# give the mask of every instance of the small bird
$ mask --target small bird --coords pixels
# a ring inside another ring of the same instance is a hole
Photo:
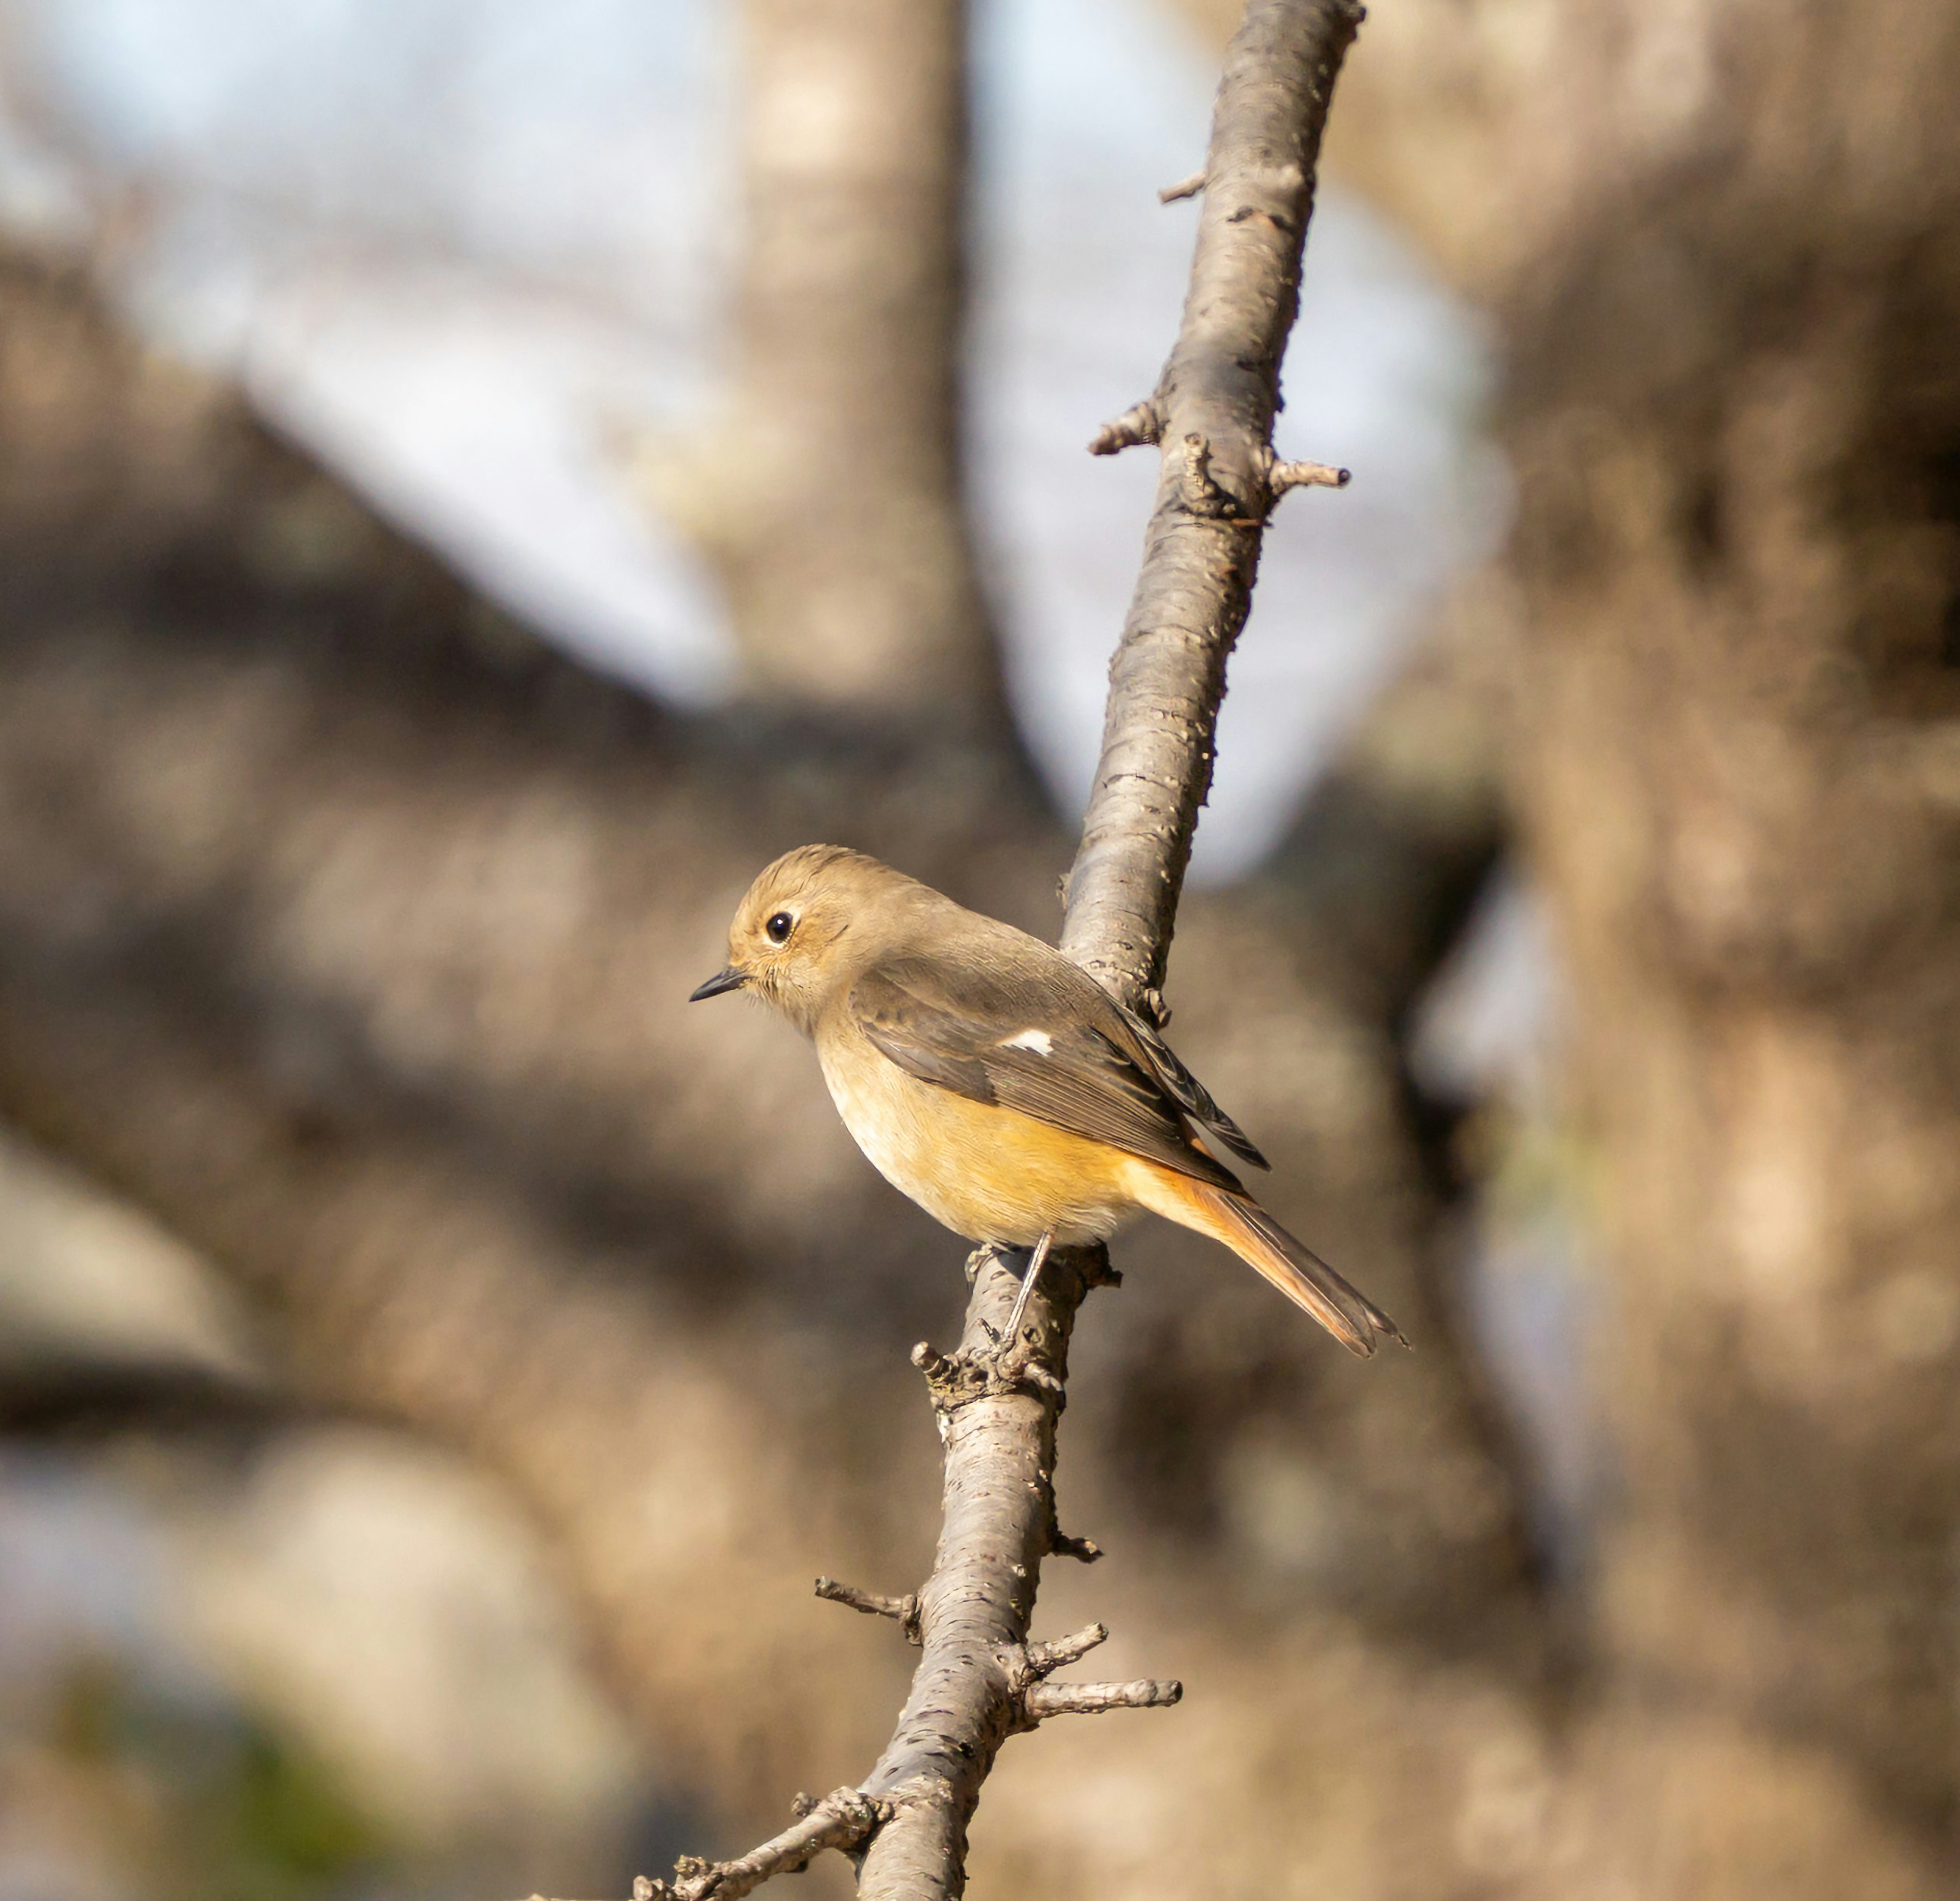
[[[975,1242],[1034,1250],[1005,1336],[1011,1342],[1050,1247],[1104,1240],[1136,1209],[1149,1211],[1223,1243],[1363,1358],[1384,1338],[1407,1345],[1393,1322],[1274,1221],[1204,1145],[1200,1130],[1235,1156],[1262,1170],[1270,1164],[1151,1028],[1059,952],[1025,932],[969,910],[870,857],[837,845],[811,845],[790,852],[762,871],[741,903],[730,928],[728,965],[692,992],[691,1001],[744,989],[776,1009],[813,1041],[830,1094],[851,1136],[886,1179],[947,1227]]]

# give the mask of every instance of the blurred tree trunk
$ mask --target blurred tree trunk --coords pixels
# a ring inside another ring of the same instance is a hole
[[[1779,14],[1774,31],[1740,5],[1683,14],[1672,119],[1634,151],[1607,141],[1516,298],[1511,431],[1522,486],[1515,568],[1523,597],[1518,801],[1557,913],[1580,1004],[1577,1056],[1615,1271],[1603,1332],[1618,1482],[1594,1584],[1599,1681],[1574,1853],[1634,1893],[1875,1896],[1949,1892],[1960,1873],[1960,1645],[1954,1569],[1960,1518],[1960,20],[1952,8],[1894,2]],[[1628,124],[1632,76],[1601,59],[1595,81]]]
[[[767,856],[816,833],[845,836],[1033,929],[1050,926],[1063,846],[1011,750],[894,736],[841,748],[827,731],[668,718],[538,648],[211,386],[119,339],[78,278],[13,258],[0,275],[0,1110],[142,1202],[259,1292],[308,1389],[444,1437],[505,1472],[545,1520],[670,1770],[749,1827],[797,1787],[828,1787],[867,1753],[898,1696],[903,1658],[886,1634],[807,1597],[819,1568],[885,1583],[914,1574],[931,1523],[931,1442],[903,1349],[957,1310],[961,1249],[879,1184],[839,1129],[812,1064],[760,1014],[689,1012],[680,999],[716,957],[735,896]],[[1362,1367],[1274,1323],[1266,1289],[1168,1229],[1126,1243],[1131,1285],[1081,1340],[1064,1508],[1120,1553],[1094,1588],[1138,1654],[1172,1659],[1206,1689],[1182,1731],[1090,1726],[1042,1741],[990,1785],[980,1861],[1035,1894],[1108,1878],[1154,1887],[1166,1860],[1201,1852],[1245,1877],[1281,1864],[1427,1894],[1512,1852],[1465,1804],[1464,1762],[1532,1753],[1539,1663],[1510,1477],[1421,1291],[1436,1212],[1400,1094],[1393,1027],[1455,928],[1492,846],[1485,769],[1401,775],[1364,750],[1303,827],[1285,876],[1244,900],[1190,906],[1172,976],[1179,1046],[1274,1156],[1275,1203],[1427,1336],[1421,1356]],[[1150,1820],[1087,1842],[1048,1785],[1091,1773],[1133,1785]]]
[[[1002,682],[963,500],[960,400],[968,212],[963,0],[744,0],[742,152],[746,221],[737,284],[733,395],[712,435],[682,451],[653,451],[645,465],[655,500],[711,557],[726,585],[749,693],[763,704],[915,719],[1000,736],[1006,731]]]
[[[1609,1268],[1597,1326],[1615,1481],[1587,1591],[1592,1651],[1563,1807],[1547,1813],[1538,1868],[1548,1896],[1884,1896],[1950,1893],[1960,1874],[1960,1702],[1954,1565],[1960,1518],[1960,17],[1935,0],[1762,8],[1733,0],[1545,11],[1519,0],[1426,1],[1380,12],[1351,63],[1328,156],[1408,221],[1456,282],[1498,314],[1511,367],[1505,424],[1520,478],[1519,529],[1503,581],[1516,612],[1515,806],[1557,919],[1577,1006],[1576,1066]]]

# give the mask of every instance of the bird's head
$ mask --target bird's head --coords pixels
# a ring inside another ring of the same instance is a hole
[[[695,1001],[741,989],[779,1009],[807,1034],[831,996],[854,979],[895,909],[903,910],[905,893],[923,889],[874,858],[842,847],[813,844],[785,854],[760,873],[738,907],[730,931],[728,964],[691,994]]]

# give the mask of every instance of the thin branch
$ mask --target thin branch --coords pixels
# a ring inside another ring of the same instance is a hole
[[[1077,1310],[1090,1288],[1109,1278],[1102,1250],[1054,1250],[1016,1341],[1000,1338],[1019,1290],[1019,1277],[994,1251],[981,1250],[961,1343],[951,1355],[930,1355],[928,1379],[944,1447],[943,1519],[932,1571],[920,1593],[924,1651],[893,1738],[864,1787],[893,1805],[893,1818],[871,1839],[860,1866],[860,1896],[884,1901],[956,1896],[963,1884],[966,1825],[1001,1743],[1031,1722],[1023,1699],[1039,1676],[1026,1644],[1042,1559],[1058,1548],[1052,1482],[1069,1338]]]
[[[1252,0],[1228,52],[1213,120],[1197,247],[1180,333],[1155,394],[1098,433],[1098,454],[1146,441],[1165,444],[1141,571],[1113,667],[1102,754],[1081,846],[1070,876],[1061,948],[1125,1001],[1163,1021],[1161,983],[1198,810],[1208,785],[1226,661],[1249,610],[1262,527],[1276,492],[1318,479],[1275,460],[1270,443],[1283,350],[1293,320],[1319,146],[1335,76],[1362,17],[1355,0]],[[998,1249],[982,1248],[970,1261],[973,1289],[959,1348],[945,1355],[921,1342],[912,1356],[926,1377],[945,1450],[942,1527],[931,1572],[912,1603],[819,1585],[823,1594],[917,1626],[922,1652],[893,1737],[861,1789],[831,1797],[829,1832],[791,1829],[735,1864],[684,1863],[673,1883],[644,1889],[683,1901],[726,1901],[834,1839],[858,1857],[861,1901],[950,1901],[964,1889],[966,1827],[998,1750],[1008,1737],[1055,1715],[1168,1705],[1182,1695],[1174,1681],[1061,1684],[1048,1674],[1104,1641],[1102,1625],[1044,1645],[1028,1639],[1043,1557],[1100,1556],[1090,1540],[1066,1539],[1056,1523],[1052,1479],[1071,1328],[1087,1291],[1115,1278],[1098,1248],[1055,1250],[1015,1338],[1004,1338],[1020,1283]]]
[[[1096,1563],[1104,1554],[1101,1548],[1092,1538],[1070,1536],[1057,1530],[1052,1535],[1049,1548],[1052,1556],[1070,1558],[1086,1564]]]
[[[1345,487],[1351,479],[1351,472],[1347,469],[1310,461],[1274,461],[1268,473],[1268,492],[1274,500],[1291,489],[1306,486]]]
[[[1127,1001],[1160,985],[1198,812],[1210,782],[1226,663],[1249,611],[1263,523],[1271,505],[1270,431],[1278,403],[1280,361],[1297,311],[1299,278],[1320,141],[1335,75],[1361,19],[1353,0],[1253,0],[1228,52],[1214,116],[1194,263],[1179,335],[1153,396],[1166,447],[1138,581],[1113,667],[1100,763],[1073,871],[1061,947]]]
[[[1099,456],[1112,455],[1130,447],[1157,444],[1162,438],[1163,419],[1153,401],[1146,397],[1116,419],[1102,425],[1088,445],[1090,454]]]
[[[1060,1715],[1095,1715],[1121,1708],[1170,1706],[1181,1700],[1183,1686],[1175,1680],[1141,1680],[1125,1683],[1036,1683],[1025,1692],[1022,1702],[1031,1723]]]
[[[720,1864],[685,1857],[677,1864],[673,1883],[639,1877],[634,1883],[633,1901],[738,1901],[775,1874],[800,1872],[825,1848],[851,1849],[889,1817],[889,1807],[855,1789],[843,1788],[814,1804],[799,1798],[800,1817],[791,1827],[737,1860]]]
[[[1201,170],[1192,174],[1170,186],[1160,189],[1157,194],[1160,203],[1165,205],[1197,196],[1205,189],[1208,181],[1207,173]]]
[[[1099,1622],[1067,1638],[1046,1643],[1030,1643],[1026,1648],[1029,1667],[1036,1675],[1043,1677],[1079,1659],[1107,1640],[1109,1634],[1107,1626]]]
[[[867,1592],[823,1576],[815,1580],[815,1594],[820,1598],[851,1607],[867,1614],[883,1616],[898,1622],[908,1641],[917,1646],[921,1641],[919,1601],[916,1593],[896,1597]]]

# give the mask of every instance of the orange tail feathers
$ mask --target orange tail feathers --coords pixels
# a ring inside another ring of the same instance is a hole
[[[1372,1355],[1382,1339],[1408,1345],[1394,1322],[1250,1199],[1157,1167],[1151,1167],[1149,1193],[1138,1196],[1151,1211],[1217,1240],[1237,1254],[1329,1331],[1351,1352],[1363,1358]]]

